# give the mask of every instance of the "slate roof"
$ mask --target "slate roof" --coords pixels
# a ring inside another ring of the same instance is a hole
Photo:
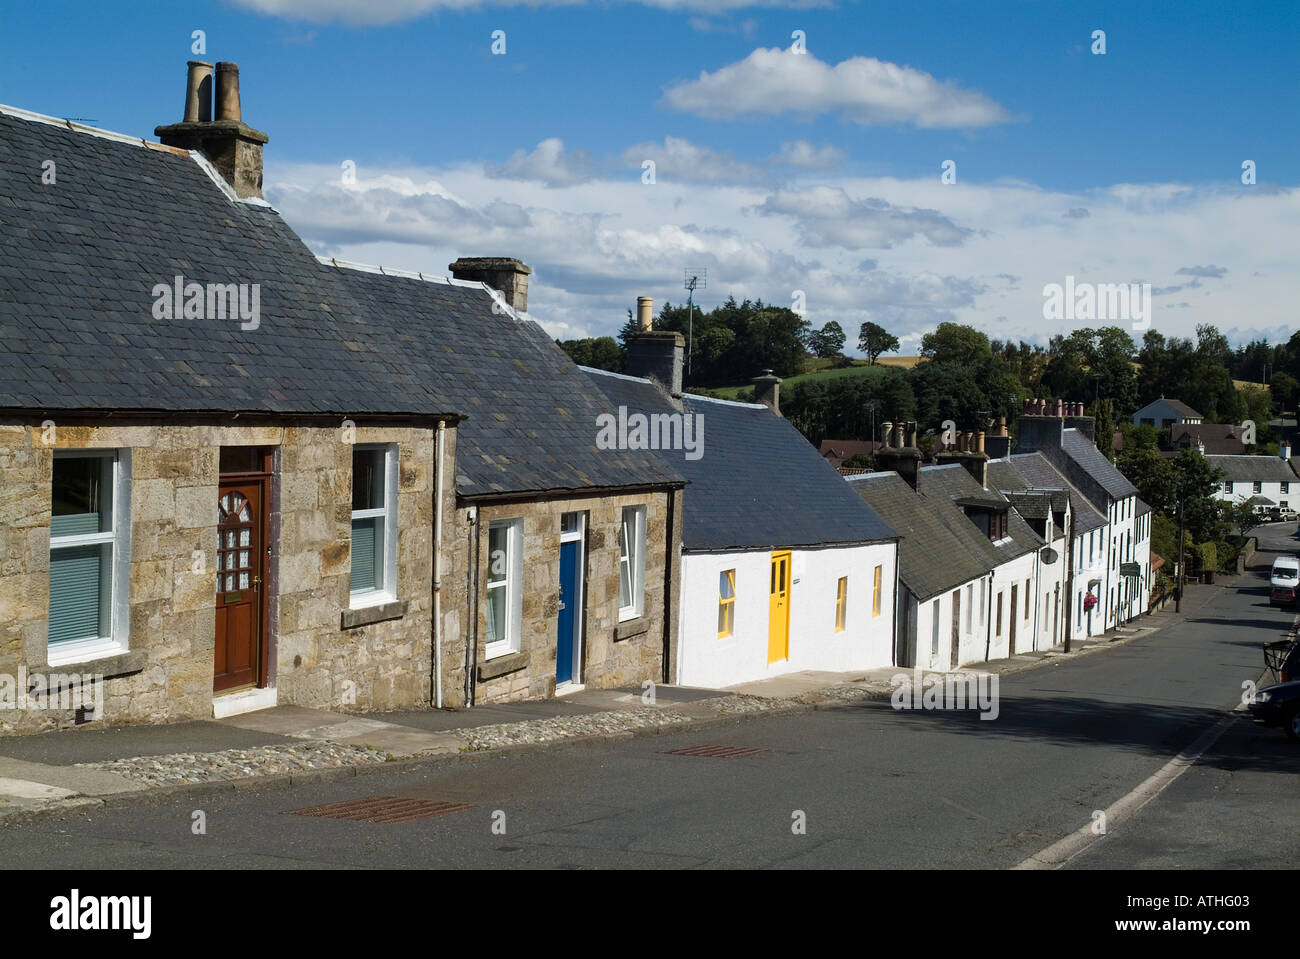
[[[1173,449],[1161,451],[1161,455],[1168,457],[1176,457],[1182,448],[1195,448],[1198,439],[1203,446],[1205,454],[1226,455],[1245,455],[1246,445],[1242,442],[1243,429],[1240,425],[1226,424],[1203,424],[1197,425],[1175,427],[1172,441]]]
[[[948,519],[940,518],[945,511],[936,509],[933,503],[918,494],[895,472],[878,472],[849,478],[843,482],[871,506],[901,537],[899,544],[899,576],[904,585],[920,602],[986,575],[990,569],[983,556],[971,551],[966,540],[955,533],[952,520],[957,519],[979,532],[954,506],[946,510]]]
[[[853,544],[897,539],[898,534],[848,487],[846,483],[791,424],[762,405],[729,402],[685,394],[681,401],[683,413],[703,418],[702,456],[687,460],[684,450],[661,450],[654,454],[690,481],[684,495],[683,546],[686,550],[767,549]],[[667,395],[652,381],[586,368],[580,368],[607,399],[606,411],[616,414],[621,405],[629,414],[678,413]]]
[[[1115,499],[1121,499],[1130,496],[1136,496],[1138,491],[1123,475],[1096,447],[1087,437],[1076,429],[1071,428],[1063,431],[1062,446],[1065,453],[1097,482],[1108,495]]]
[[[1012,468],[1031,485],[1038,488],[1064,489],[1069,495],[1075,533],[1086,533],[1108,525],[1104,514],[1098,511],[1081,492],[1076,488],[1039,452],[1024,454],[1012,454],[1010,461]]]
[[[1211,465],[1223,471],[1225,481],[1240,482],[1295,482],[1298,477],[1292,462],[1273,456],[1227,455],[1207,455],[1206,459]]]
[[[1010,505],[1001,494],[993,490],[985,490],[973,476],[959,464],[922,467],[919,486],[922,496],[928,500],[946,499],[953,504],[951,513],[939,509],[940,516],[947,520],[952,517],[961,522],[952,522],[955,532],[965,540],[970,550],[984,558],[990,569],[1040,548],[1045,543],[1016,512],[1008,509],[1008,540],[995,545],[955,503],[960,499],[994,500],[1008,506]]]
[[[374,313],[399,317],[389,347],[414,360],[455,406],[470,417],[459,426],[456,462],[458,494],[469,498],[526,492],[560,492],[599,488],[681,485],[685,480],[673,463],[645,450],[597,449],[598,418],[609,406],[603,393],[533,320],[493,310],[493,297],[482,285],[447,285],[409,277],[340,269],[336,271],[353,297]]]
[[[53,412],[79,410],[294,413],[349,415],[373,413],[431,414],[455,412],[453,404],[411,360],[390,349],[389,335],[397,324],[366,314],[269,205],[236,201],[190,155],[147,147],[0,112],[0,406]],[[238,319],[155,319],[155,284],[172,284],[177,274],[187,282],[260,284],[260,326],[244,332]],[[42,162],[54,158],[56,183],[41,183]]]
[[[1159,404],[1164,404],[1185,419],[1188,418],[1203,419],[1203,415],[1180,400],[1161,397],[1138,410],[1134,415],[1138,416]]]
[[[991,459],[987,465],[989,487],[999,491],[1015,506],[1022,516],[1044,519],[1049,508],[1061,521],[1070,504],[1068,491],[1060,487],[1038,488],[1018,472],[1007,458]]]
[[[492,296],[483,284],[388,275],[323,264],[267,203],[237,200],[206,162],[184,153],[116,135],[70,130],[30,114],[0,113],[0,407],[44,411],[107,411],[358,415],[470,416],[458,427],[457,484],[462,497],[681,485],[681,475],[649,452],[596,449],[596,420],[605,400],[534,321],[492,309]],[[260,324],[246,332],[238,319],[154,319],[153,287],[180,275],[188,282],[260,285]],[[56,157],[56,184],[41,184],[41,162]]]

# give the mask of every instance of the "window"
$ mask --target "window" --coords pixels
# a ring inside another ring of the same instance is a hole
[[[999,592],[997,596],[996,611],[996,631],[994,635],[1001,636],[1002,632],[1003,606],[1003,593]]]
[[[350,591],[353,608],[396,600],[397,510],[397,446],[357,446],[353,452],[351,550],[351,570]]]
[[[968,584],[966,588],[966,604],[965,608],[966,618],[965,630],[967,634],[971,633],[972,629],[973,593],[973,584]]]
[[[1229,494],[1233,494],[1233,485],[1232,481],[1225,481],[1223,484],[1223,489],[1224,493]]]
[[[985,619],[986,613],[986,591],[987,581],[982,579],[980,580],[980,610],[979,617],[981,622]]]
[[[988,535],[991,540],[996,541],[1001,539],[1007,536],[1007,513],[1004,511],[992,511],[988,513]]]
[[[1026,578],[1024,586],[1024,595],[1025,599],[1024,608],[1024,619],[1028,619],[1030,615],[1030,579]]]
[[[719,589],[718,632],[718,638],[731,636],[734,626],[735,580],[735,569],[720,572]]]
[[[840,632],[844,630],[846,617],[847,577],[839,577],[837,588],[836,609],[836,620],[835,631]],[[877,567],[877,584],[879,581],[879,573],[880,567]]]
[[[883,569],[881,565],[876,565],[874,572],[872,614],[873,618],[878,617],[881,612],[882,586],[882,575]]]
[[[1286,495],[1284,494],[1289,494],[1289,482],[1284,481],[1280,483],[1280,493]]]
[[[488,566],[486,614],[486,654],[488,658],[520,651],[521,616],[522,544],[523,521],[520,519],[493,521],[489,525]]]
[[[49,624],[48,628],[49,664],[56,665],[126,651],[129,620],[129,453],[80,451],[75,454],[56,453],[53,461],[50,540]]]
[[[1262,482],[1258,481],[1254,481],[1252,485],[1254,494],[1262,494]]]
[[[939,644],[940,618],[940,599],[935,599],[932,604],[932,650],[931,654],[932,658],[938,656]]]
[[[623,621],[640,617],[643,613],[644,569],[644,544],[646,507],[623,507],[619,535],[619,621]]]

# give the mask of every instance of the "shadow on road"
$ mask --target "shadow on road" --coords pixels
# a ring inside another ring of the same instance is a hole
[[[868,709],[893,715],[894,732],[902,733],[909,727],[931,731],[936,724],[954,735],[1035,740],[1085,748],[1118,748],[1170,759],[1223,718],[1223,711],[1159,703],[1119,703],[1091,698],[1056,699],[1000,696],[998,718],[983,721],[975,710],[894,710],[888,702],[866,702],[845,706],[846,711]],[[1289,742],[1281,730],[1256,727],[1241,713],[1232,727],[1198,763],[1226,770],[1247,770],[1300,773],[1300,745]],[[1247,732],[1251,748],[1243,752],[1240,741],[1229,750],[1223,748],[1233,737],[1234,728]]]

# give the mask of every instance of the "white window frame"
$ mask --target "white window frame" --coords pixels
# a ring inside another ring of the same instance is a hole
[[[523,518],[514,518],[489,522],[488,553],[489,568],[492,562],[490,533],[492,529],[503,529],[507,531],[505,580],[496,584],[490,583],[485,575],[485,611],[487,598],[493,589],[505,589],[505,638],[494,642],[487,642],[484,655],[489,659],[520,652],[522,627],[522,583],[523,569],[522,556],[523,534]]]
[[[384,519],[383,583],[381,587],[362,590],[350,590],[350,609],[360,609],[395,601],[397,596],[398,481],[399,477],[398,444],[357,444],[353,450],[380,450],[384,451],[384,486],[385,502],[382,508],[351,511],[351,521],[380,517]],[[349,541],[352,546],[350,531]]]
[[[619,533],[620,552],[619,557],[619,574],[621,579],[623,564],[628,564],[631,605],[620,606],[618,615],[619,623],[639,618],[644,614],[645,531],[647,507],[642,505],[626,507],[621,510]],[[629,516],[633,529],[628,534]],[[628,550],[624,554],[624,544]]]
[[[50,552],[62,548],[111,543],[113,547],[109,589],[109,610],[110,636],[55,643],[52,647],[47,639],[47,666],[64,665],[115,656],[128,651],[130,614],[129,602],[131,521],[130,508],[131,453],[129,449],[109,449],[55,450],[55,459],[96,458],[112,457],[112,532],[55,537],[51,529]],[[53,482],[53,469],[51,469],[51,489]]]

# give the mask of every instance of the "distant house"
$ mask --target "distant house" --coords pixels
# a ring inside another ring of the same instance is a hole
[[[1132,425],[1137,426],[1145,425],[1163,429],[1178,425],[1187,425],[1192,426],[1201,424],[1204,420],[1203,416],[1186,404],[1176,399],[1167,399],[1162,396],[1136,411],[1132,417]]]
[[[1221,455],[1247,455],[1247,447],[1243,440],[1244,430],[1240,424],[1202,424],[1188,427],[1173,426],[1169,448],[1161,451],[1162,455],[1168,458],[1176,457],[1183,449],[1192,449],[1204,454]]]
[[[870,440],[863,441],[857,440],[823,440],[820,446],[819,451],[822,456],[832,467],[839,468],[843,466],[845,461],[856,455],[873,455],[881,446],[880,441]]]
[[[1296,509],[1300,501],[1300,477],[1290,456],[1290,445],[1282,444],[1282,456],[1207,455],[1206,460],[1223,474],[1223,480],[1215,495],[1216,499],[1226,503],[1252,502],[1258,512],[1266,512],[1272,509]]]
[[[641,377],[584,369],[589,381],[608,398],[607,412],[622,422],[649,423],[658,457],[688,480],[681,515],[681,576],[679,628],[668,671],[671,680],[685,685],[721,687],[797,670],[857,670],[890,665],[895,624],[898,534],[853,492],[779,412],[779,379],[764,376],[755,383],[762,403],[737,403],[681,393],[682,336],[649,331],[649,301],[644,297],[643,333],[629,339],[629,368]],[[697,446],[666,441],[665,426],[678,437],[699,439]]]

